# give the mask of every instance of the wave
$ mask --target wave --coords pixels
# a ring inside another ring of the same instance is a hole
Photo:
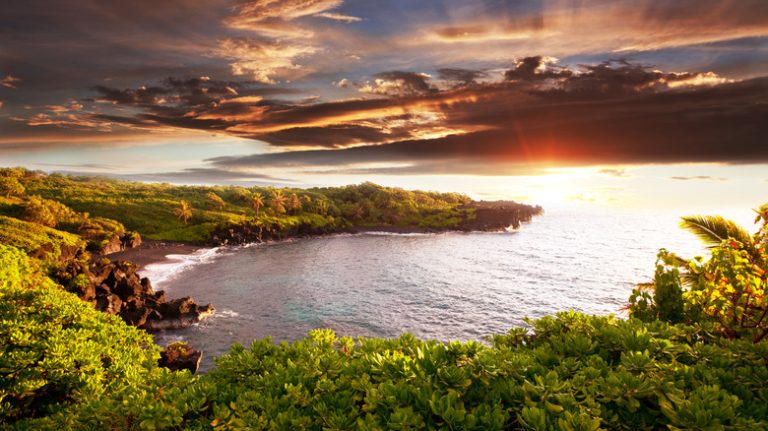
[[[364,231],[359,233],[359,235],[380,236],[387,236],[408,237],[412,237],[433,236],[437,235],[442,234],[442,232],[438,233],[420,232],[398,232],[376,231]]]
[[[181,273],[195,266],[213,262],[217,257],[222,256],[225,249],[224,247],[202,248],[190,254],[169,254],[165,256],[166,260],[146,265],[142,270],[142,276],[147,277],[151,280],[155,289],[162,288],[163,285],[171,281]]]

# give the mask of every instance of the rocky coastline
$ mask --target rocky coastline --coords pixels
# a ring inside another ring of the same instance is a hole
[[[510,229],[518,229],[522,223],[531,221],[534,216],[543,214],[543,208],[539,206],[532,206],[511,201],[476,201],[460,208],[465,210],[464,217],[457,225],[443,228],[435,227],[424,228],[413,226],[352,226],[344,228],[318,228],[308,225],[300,225],[287,228],[280,227],[276,228],[266,226],[256,223],[248,222],[220,227],[213,232],[209,246],[234,245],[242,245],[254,243],[320,236],[342,233],[383,232],[410,233],[433,233],[455,231],[467,232],[478,231],[504,231]]]
[[[163,290],[155,291],[149,279],[138,274],[139,267],[165,260],[167,255],[173,253],[188,254],[201,247],[208,246],[239,245],[345,233],[381,232],[416,233],[430,233],[450,231],[500,231],[519,228],[521,224],[544,212],[542,208],[506,201],[485,202],[480,200],[463,207],[471,217],[465,216],[458,225],[444,228],[423,228],[407,226],[355,226],[342,229],[322,228],[300,225],[287,228],[269,228],[255,223],[245,223],[221,227],[215,230],[208,244],[175,242],[167,243],[155,241],[142,242],[140,236],[136,233],[113,239],[103,249],[98,250],[88,265],[73,263],[66,268],[70,280],[79,279],[78,283],[70,282],[69,287],[83,300],[91,303],[100,311],[121,317],[126,323],[151,332],[186,328],[213,315],[215,311],[213,304],[199,305],[190,297],[168,300]],[[203,353],[190,346],[175,346],[168,346],[162,353],[161,364],[171,369],[187,369],[195,373]],[[110,259],[116,256],[121,259],[116,260]]]

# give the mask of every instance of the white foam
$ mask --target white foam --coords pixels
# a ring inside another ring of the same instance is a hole
[[[380,236],[387,236],[410,237],[433,236],[440,234],[439,233],[419,232],[414,232],[404,233],[398,232],[376,231],[364,231],[360,233],[363,235]]]
[[[235,318],[240,317],[240,313],[237,312],[233,310],[227,309],[223,309],[225,310],[217,311],[215,315],[217,316],[229,318]]]
[[[153,263],[145,266],[141,271],[141,275],[150,279],[155,290],[161,290],[165,284],[177,277],[181,273],[197,265],[209,263],[222,254],[223,247],[216,247],[214,248],[205,248],[197,250],[193,253],[184,255],[180,254],[170,254],[165,256],[165,261]]]

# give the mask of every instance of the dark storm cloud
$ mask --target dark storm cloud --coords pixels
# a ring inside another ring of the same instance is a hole
[[[275,132],[255,135],[255,138],[275,146],[303,146],[326,147],[332,148],[349,146],[355,144],[367,144],[402,139],[408,136],[408,132],[401,130],[391,131],[376,127],[350,124],[346,125],[342,124],[322,127],[298,127],[280,130]]]
[[[659,48],[678,49],[673,57],[686,58],[693,43],[723,59],[724,52],[740,52],[741,62],[731,77],[765,75],[763,43],[768,31],[768,12],[764,0],[722,1],[618,1],[586,0],[561,2],[480,0],[453,9],[442,2],[412,2],[394,17],[381,13],[393,8],[384,2],[346,2],[339,0],[209,0],[125,1],[69,0],[7,0],[0,15],[0,138],[3,151],[46,148],[51,146],[155,140],[200,131],[258,140],[290,152],[213,161],[217,166],[326,166],[336,171],[379,173],[451,172],[500,172],[530,163],[615,163],[764,160],[766,88],[764,79],[733,83],[705,68],[650,67]],[[640,64],[606,58],[649,52]],[[364,81],[331,88],[343,75]],[[392,167],[349,167],[344,164],[397,163]],[[568,57],[567,67],[550,57],[538,53]],[[726,70],[737,61],[726,59],[715,70]],[[744,52],[757,52],[744,67]],[[751,44],[726,44],[735,40],[752,40]]]
[[[517,61],[513,68],[505,72],[505,79],[510,80],[532,81],[559,78],[563,78],[572,76],[574,72],[562,67],[553,65],[547,66],[550,62],[542,56],[532,56],[523,58]]]
[[[768,146],[764,145],[768,128],[763,118],[768,118],[768,77],[743,82],[696,89],[682,89],[610,99],[551,102],[545,100],[518,106],[517,101],[500,91],[493,99],[458,107],[457,111],[447,111],[447,121],[482,123],[495,126],[489,130],[452,135],[433,139],[407,140],[389,144],[334,150],[316,150],[211,159],[214,165],[222,167],[251,167],[341,166],[369,163],[433,163],[437,161],[455,162],[446,166],[446,172],[462,172],[462,163],[484,161],[490,166],[499,163],[621,164],[640,163],[713,162],[747,163],[768,161]]]

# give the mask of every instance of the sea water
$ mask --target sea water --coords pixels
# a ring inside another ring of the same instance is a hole
[[[554,209],[513,232],[482,233],[396,234],[379,233],[340,235],[231,248],[204,249],[187,256],[172,256],[170,261],[146,267],[142,275],[151,277],[157,289],[165,289],[169,297],[191,296],[199,303],[214,303],[217,315],[188,329],[159,333],[155,338],[160,345],[183,339],[205,352],[204,370],[212,366],[211,358],[226,353],[234,342],[249,344],[254,339],[270,336],[276,341],[295,340],[314,328],[331,328],[341,335],[395,337],[406,331],[423,338],[446,340],[477,340],[525,324],[524,317],[539,317],[567,310],[603,315],[608,314],[624,315],[622,309],[635,284],[652,280],[657,250],[664,247],[686,257],[707,253],[695,236],[679,228],[679,213],[668,211],[640,211],[597,209]],[[746,212],[739,221],[750,218]]]

